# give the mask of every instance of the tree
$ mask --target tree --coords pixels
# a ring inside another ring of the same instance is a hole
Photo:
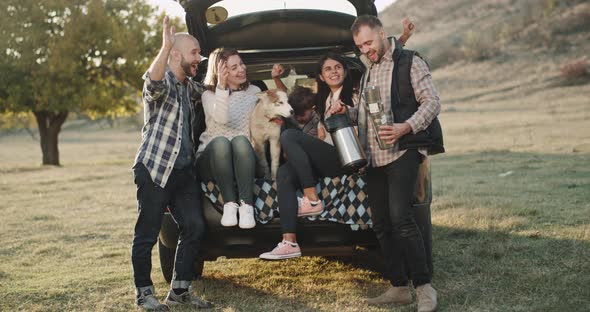
[[[0,101],[0,112],[32,112],[37,122],[44,165],[59,165],[58,137],[62,126],[70,112],[81,112],[93,117],[125,112],[137,111],[142,82],[141,75],[148,67],[160,44],[159,31],[150,27],[154,22],[154,8],[139,0],[3,0],[7,3],[0,16]]]

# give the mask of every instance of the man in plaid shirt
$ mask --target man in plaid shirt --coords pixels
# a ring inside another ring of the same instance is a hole
[[[167,311],[171,305],[181,305],[202,308],[212,307],[210,303],[192,296],[188,290],[193,278],[193,267],[205,228],[200,199],[200,192],[194,167],[194,139],[191,124],[191,120],[195,115],[202,88],[188,78],[196,75],[198,65],[201,60],[199,42],[192,36],[186,33],[175,34],[174,27],[169,27],[169,20],[166,16],[163,23],[163,43],[159,53],[144,76],[143,102],[145,123],[142,130],[142,141],[136,156],[133,169],[135,182],[137,188],[138,214],[132,247],[132,259],[137,307],[152,311]],[[160,303],[155,297],[155,290],[150,278],[151,268],[151,252],[157,240],[164,212],[167,206],[179,228],[180,238],[176,253],[173,280],[166,301],[167,305]]]
[[[373,228],[380,243],[385,260],[392,287],[379,297],[368,299],[366,303],[373,304],[393,303],[408,304],[412,299],[408,286],[408,272],[416,290],[418,311],[434,311],[436,307],[436,292],[431,285],[431,272],[428,267],[423,238],[416,222],[412,202],[420,162],[427,154],[427,146],[409,149],[401,149],[398,140],[404,136],[418,133],[426,129],[440,111],[439,98],[427,65],[420,57],[412,56],[411,63],[409,82],[407,86],[400,84],[398,88],[412,88],[416,111],[405,121],[394,123],[399,118],[389,118],[390,124],[381,126],[377,133],[368,122],[366,105],[361,95],[359,110],[359,137],[364,146],[369,162],[367,170],[367,189],[372,210]],[[395,64],[393,54],[395,47],[385,34],[381,22],[375,16],[359,16],[351,28],[355,43],[361,52],[368,69],[364,77],[361,90],[369,86],[378,86],[385,116],[393,116],[392,96],[399,98],[398,94],[392,94],[392,82]],[[394,147],[387,149],[381,149],[377,141],[377,136]],[[398,100],[396,104],[407,103]]]

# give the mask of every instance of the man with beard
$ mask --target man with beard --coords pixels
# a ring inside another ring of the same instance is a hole
[[[382,295],[367,300],[367,304],[383,304],[387,303],[408,304],[413,302],[408,285],[410,278],[416,290],[416,299],[419,312],[434,311],[437,305],[437,293],[431,285],[432,273],[429,263],[423,236],[416,222],[416,212],[412,204],[413,197],[419,166],[428,154],[439,153],[444,151],[440,126],[435,118],[440,111],[439,97],[427,65],[414,51],[404,50],[395,39],[391,40],[385,35],[382,24],[377,17],[364,15],[357,18],[351,28],[354,42],[362,54],[362,58],[368,68],[362,80],[361,90],[373,87],[378,88],[381,100],[382,109],[377,105],[365,102],[366,98],[362,97],[359,107],[359,138],[362,142],[369,160],[367,171],[367,189],[372,210],[373,229],[380,243],[391,287]],[[378,128],[369,124],[368,115],[378,116],[379,111],[383,111],[386,122]],[[437,131],[432,131],[431,124],[439,126]],[[386,144],[379,144],[378,137]]]
[[[194,139],[191,123],[200,106],[199,98],[204,88],[187,78],[196,76],[198,65],[201,59],[199,42],[192,36],[186,33],[176,34],[173,26],[169,28],[169,20],[166,16],[163,23],[163,43],[159,53],[144,76],[143,98],[145,123],[142,130],[142,140],[136,156],[133,170],[135,183],[137,187],[138,214],[132,247],[132,262],[136,292],[136,307],[151,311],[168,311],[169,307],[178,305],[205,308],[211,307],[211,303],[194,297],[189,290],[193,277],[193,267],[205,228],[196,173],[194,165]],[[167,305],[161,303],[156,299],[154,287],[150,277],[151,269],[151,252],[157,240],[166,206],[168,207],[179,229],[180,237],[176,252],[173,280],[166,301]],[[193,120],[193,127],[202,127],[203,120]]]

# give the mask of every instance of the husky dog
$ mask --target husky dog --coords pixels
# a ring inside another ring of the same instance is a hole
[[[275,180],[279,164],[280,154],[280,145],[279,140],[283,118],[290,118],[293,113],[293,108],[289,105],[287,94],[279,90],[269,90],[257,94],[258,100],[250,118],[250,128],[252,145],[257,158],[259,170],[263,171],[265,178]],[[270,147],[271,165],[269,169],[266,153],[266,142],[269,142]]]

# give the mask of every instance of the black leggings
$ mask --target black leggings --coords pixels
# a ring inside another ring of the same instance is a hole
[[[238,194],[239,199],[250,205],[253,205],[253,191],[255,172],[255,155],[251,144],[247,138],[243,136],[236,136],[231,141],[224,137],[217,137],[211,140],[197,160],[197,165],[199,173],[204,181],[215,181],[221,192],[224,202],[237,202],[236,193]],[[234,186],[234,181],[237,182],[237,193]]]
[[[279,167],[277,175],[277,191],[281,225],[283,233],[295,233],[297,220],[298,206],[296,191],[300,189],[315,187],[320,177],[334,177],[344,174],[338,153],[335,147],[315,137],[308,135],[297,129],[287,129],[281,134],[280,141],[284,152],[287,158],[287,162]]]

